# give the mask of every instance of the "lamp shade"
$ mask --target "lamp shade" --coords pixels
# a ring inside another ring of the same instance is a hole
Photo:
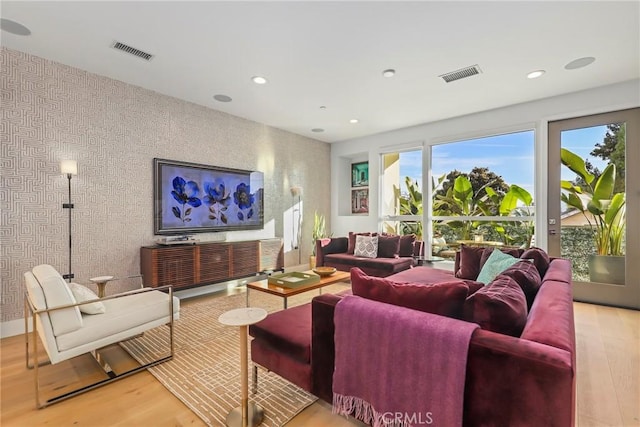
[[[77,161],[75,160],[62,160],[60,164],[61,172],[62,173],[64,174],[77,175]]]
[[[296,187],[291,187],[290,191],[293,196],[302,196],[303,190],[303,188],[298,186],[294,186]]]

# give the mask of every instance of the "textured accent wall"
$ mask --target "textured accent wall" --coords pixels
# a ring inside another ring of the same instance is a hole
[[[312,216],[315,209],[329,217],[330,193],[330,168],[330,152],[329,144],[310,139],[37,57],[1,48],[1,83],[2,121],[0,129],[1,287],[1,321],[23,318],[23,273],[38,264],[49,263],[64,275],[68,267],[67,210],[61,208],[67,197],[67,178],[60,173],[59,162],[63,159],[78,160],[79,175],[72,178],[73,226],[73,271],[78,283],[89,284],[89,277],[107,274],[122,277],[139,273],[139,247],[153,243],[153,180],[152,161],[155,157],[265,172],[265,232],[226,233],[233,240],[265,237],[265,233],[280,236],[287,234],[283,224],[294,202],[289,189],[293,185],[305,187],[303,237],[311,236]],[[109,283],[107,294],[134,288],[140,281],[130,279]],[[285,254],[285,266],[298,264],[298,252]],[[306,261],[311,250],[311,244],[302,244],[302,259]]]

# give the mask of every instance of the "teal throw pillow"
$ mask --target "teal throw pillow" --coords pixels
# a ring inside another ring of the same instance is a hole
[[[520,260],[499,250],[494,250],[483,266],[476,280],[485,284],[486,285],[492,281],[501,273]]]

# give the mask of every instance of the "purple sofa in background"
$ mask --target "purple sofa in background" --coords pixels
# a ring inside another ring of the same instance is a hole
[[[337,237],[331,238],[327,245],[323,245],[320,240],[316,241],[316,266],[323,266],[334,267],[338,270],[343,271],[349,271],[353,267],[358,267],[370,276],[385,277],[408,269],[414,266],[414,256],[420,256],[423,251],[423,242],[415,239],[415,236],[398,236],[400,240],[395,256],[380,256],[381,251],[379,249],[379,256],[375,258],[370,258],[358,257],[353,254],[353,240],[355,237],[355,233],[350,233],[349,237]],[[368,236],[371,233],[361,233]]]

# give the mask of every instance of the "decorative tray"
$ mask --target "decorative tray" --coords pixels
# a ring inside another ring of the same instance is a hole
[[[268,277],[268,283],[273,285],[277,285],[282,287],[293,288],[305,285],[316,283],[320,281],[320,277],[318,275],[306,273],[296,272],[272,275]]]

